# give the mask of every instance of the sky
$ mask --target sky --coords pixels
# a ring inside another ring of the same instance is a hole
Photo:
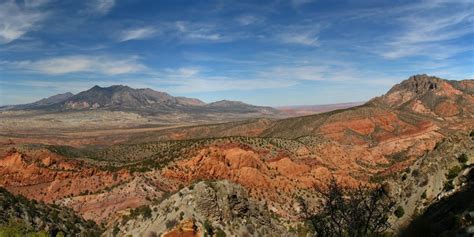
[[[16,0],[0,0],[0,105],[27,103],[56,94],[67,92],[77,93],[95,86],[126,85],[135,88],[150,88],[177,96],[193,97],[209,102],[225,99],[242,101],[250,104],[276,106],[325,104],[364,101],[383,94],[395,84],[415,74],[426,74],[454,80],[474,78],[474,0],[429,0],[424,1],[384,0],[299,0],[239,1],[217,0],[206,1],[158,0]]]

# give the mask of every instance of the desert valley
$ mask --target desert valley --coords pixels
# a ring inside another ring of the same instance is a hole
[[[333,177],[346,188],[355,188],[359,185],[383,186],[403,214],[389,214],[392,234],[405,229],[417,218],[426,218],[428,230],[452,233],[467,226],[468,207],[461,209],[450,206],[425,216],[432,206],[458,195],[468,195],[466,205],[472,207],[472,167],[474,148],[474,80],[449,81],[426,75],[416,75],[396,85],[384,95],[357,106],[311,115],[291,117],[283,111],[268,107],[251,106],[240,102],[224,101],[207,104],[195,99],[173,97],[165,93],[119,86],[105,88],[95,87],[75,95],[69,94],[58,95],[30,104],[1,108],[1,135],[0,184],[4,189],[2,196],[3,222],[15,217],[37,228],[71,234],[94,233],[110,236],[199,236],[211,229],[228,235],[304,236],[311,231],[305,224],[305,217],[298,200],[303,198],[310,210],[317,210],[320,197],[316,189],[327,186]],[[11,204],[11,195],[23,195],[21,210]],[[461,218],[461,226],[454,227],[445,223],[450,218]]]

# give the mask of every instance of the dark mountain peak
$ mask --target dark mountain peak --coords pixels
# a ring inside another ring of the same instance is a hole
[[[114,85],[106,87],[103,87],[96,85],[94,86],[88,90],[86,91],[111,91],[126,90],[136,90],[124,85]]]
[[[124,85],[113,85],[105,88],[106,89],[116,89],[114,90],[121,89],[125,89],[136,90],[128,86]]]
[[[103,88],[97,85],[94,85],[93,87],[88,90],[92,90],[97,89],[101,89]]]
[[[440,88],[444,80],[440,78],[434,76],[430,76],[425,74],[417,74],[419,75],[414,75],[403,81],[399,84],[395,85],[387,94],[393,93],[393,92],[402,90],[409,91],[413,92],[417,94],[423,94],[429,91],[435,90]]]
[[[244,103],[240,101],[222,100],[214,102],[213,102],[207,105],[210,105],[208,106],[221,107],[238,106],[251,106],[248,104]]]

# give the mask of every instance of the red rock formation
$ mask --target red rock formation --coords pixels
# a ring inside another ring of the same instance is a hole
[[[117,184],[122,182],[130,178],[130,174],[124,171],[113,173],[105,171],[101,171],[93,167],[84,167],[81,162],[73,160],[67,160],[54,153],[42,151],[35,157],[29,156],[18,152],[14,152],[9,154],[0,160],[0,177],[1,175],[0,185],[6,188],[10,191],[16,194],[21,194],[29,198],[40,200],[47,202],[53,202],[58,199],[70,196],[76,196],[85,193],[92,193]]]

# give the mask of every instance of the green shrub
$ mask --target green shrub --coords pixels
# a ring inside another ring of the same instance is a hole
[[[450,191],[450,190],[454,189],[454,184],[453,186],[452,180],[449,180],[445,182],[444,185],[443,189],[446,191]]]
[[[165,225],[167,229],[171,229],[177,225],[177,221],[173,219],[171,220],[167,220],[165,223]]]
[[[216,230],[216,237],[226,237],[226,235],[224,231],[219,228]]]
[[[116,225],[115,225],[112,232],[113,236],[117,236],[117,235],[120,231],[119,227]]]
[[[459,162],[463,164],[467,162],[468,160],[468,156],[464,153],[462,154],[457,158]]]
[[[412,176],[414,177],[418,177],[420,174],[419,170],[416,170],[416,169],[412,171]]]
[[[427,196],[426,191],[424,191],[421,196],[422,199],[425,199]]]
[[[455,166],[451,168],[446,175],[446,178],[449,180],[451,180],[457,177],[460,172],[462,168],[458,166]]]
[[[402,206],[398,206],[394,213],[396,217],[400,218],[405,214],[404,210]]]
[[[10,222],[9,224],[0,227],[0,237],[47,237],[50,235],[45,231],[35,231],[30,228],[24,224],[22,223],[18,223]]]
[[[203,224],[203,229],[205,230],[205,234],[208,236],[213,236],[214,234],[214,230],[211,224],[206,220]]]
[[[144,205],[132,210],[131,209],[130,215],[125,218],[128,222],[128,219],[132,219],[137,217],[141,215],[144,219],[148,219],[152,217],[152,212],[151,208],[147,205]]]

